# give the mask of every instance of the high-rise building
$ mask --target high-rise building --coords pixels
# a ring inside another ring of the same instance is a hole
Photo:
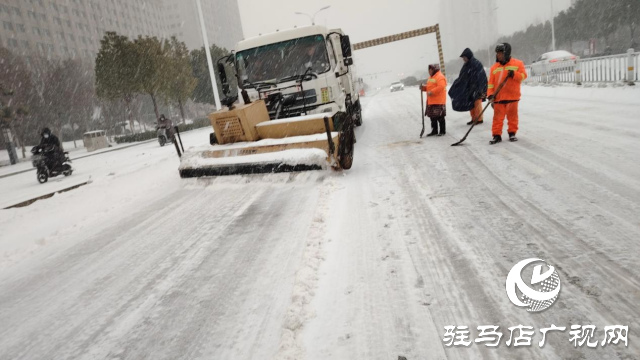
[[[243,39],[242,27],[237,0],[201,0],[203,14],[205,19],[208,39],[211,43],[230,50],[234,48],[236,43]],[[167,32],[169,36],[174,35],[182,41],[184,41],[189,49],[199,48],[203,46],[200,23],[195,0],[164,0],[165,4],[165,20],[167,28]]]
[[[31,55],[36,54],[44,56],[63,58],[73,57],[93,60],[100,47],[100,41],[106,31],[113,31],[135,39],[138,35],[165,38],[175,35],[191,49],[203,46],[195,4],[195,0],[0,0],[0,44],[18,54]],[[223,47],[232,48],[234,43],[242,39],[242,30],[237,0],[202,0],[203,12],[208,29],[209,41]]]

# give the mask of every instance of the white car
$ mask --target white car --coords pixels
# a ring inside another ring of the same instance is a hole
[[[391,92],[399,91],[403,91],[404,89],[404,84],[400,82],[396,82],[391,84],[390,89]]]
[[[559,50],[542,54],[531,66],[531,75],[533,76],[548,73],[570,72],[575,70],[575,61],[577,60],[577,56],[565,50]]]

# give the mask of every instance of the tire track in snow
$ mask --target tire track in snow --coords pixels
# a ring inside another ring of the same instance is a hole
[[[637,321],[638,317],[630,316],[635,313],[639,315],[636,302],[626,297],[630,294],[640,294],[640,285],[637,274],[613,259],[602,249],[600,244],[594,245],[587,242],[573,231],[569,229],[558,220],[551,217],[548,212],[540,208],[524,197],[501,180],[482,159],[469,150],[469,157],[473,157],[475,161],[465,163],[472,172],[470,163],[477,164],[484,169],[480,171],[490,175],[492,182],[485,182],[486,188],[492,194],[489,199],[494,198],[493,206],[519,219],[529,227],[535,234],[535,238],[544,248],[545,255],[540,256],[554,263],[566,282],[575,286],[586,296],[598,305],[597,311],[590,311],[594,316],[598,316],[604,322],[623,319],[636,326],[640,325]],[[596,282],[601,287],[606,285],[610,288],[606,295],[595,286]],[[613,297],[605,303],[599,296]],[[496,183],[501,190],[499,194],[491,183]],[[612,302],[618,304],[614,310],[608,304]],[[501,198],[508,197],[510,205]],[[582,273],[582,277],[573,275]]]
[[[504,239],[507,223],[497,223],[492,226],[482,227],[486,218],[500,220],[494,216],[505,211],[499,207],[486,206],[492,213],[482,215],[469,225],[474,224],[483,228],[474,231],[465,224],[467,220],[475,217],[472,210],[469,214],[460,214],[459,202],[458,197],[473,196],[483,187],[485,180],[492,182],[491,177],[487,178],[482,169],[465,169],[458,164],[467,160],[445,155],[451,152],[441,152],[437,139],[428,148],[426,158],[421,152],[424,147],[408,144],[398,147],[405,153],[401,161],[396,154],[388,154],[388,159],[381,159],[381,166],[393,170],[397,181],[402,184],[402,188],[414,190],[418,192],[406,198],[421,205],[415,205],[416,211],[423,212],[425,208],[433,208],[433,212],[425,212],[418,221],[430,221],[428,227],[438,227],[438,221],[447,229],[442,240],[449,239],[460,245],[457,251],[453,250],[449,256],[455,263],[450,268],[457,270],[453,280],[461,280],[468,285],[455,287],[480,290],[468,295],[474,299],[472,307],[484,314],[479,318],[475,315],[464,315],[458,318],[487,319],[495,319],[499,323],[514,321],[522,321],[527,314],[521,314],[509,308],[491,305],[504,303],[504,288],[499,286],[493,292],[490,288],[483,296],[484,289],[475,286],[483,281],[467,274],[482,274],[482,278],[494,279],[506,273],[511,263],[502,259],[493,259],[495,249],[502,249],[508,254],[515,252],[509,244],[491,244],[481,241],[487,238]],[[581,356],[580,351],[567,349],[565,343],[555,349],[548,344],[542,352],[531,351],[531,358],[562,356]],[[425,248],[423,256],[441,263],[441,256],[433,254],[440,244],[436,242]],[[494,199],[498,196],[492,193],[486,196],[480,191],[479,195],[471,198],[481,202]],[[451,350],[446,353],[455,357],[456,352],[462,358],[468,358],[472,352],[457,352]],[[463,190],[459,193],[447,198],[447,188]],[[485,273],[490,269],[496,268],[495,260],[500,264],[500,273]],[[473,234],[477,231],[489,231],[482,237],[474,238]],[[446,179],[447,176],[458,176],[462,173],[468,173],[469,177]],[[433,185],[429,180],[444,176],[445,180],[440,179]],[[490,358],[497,355],[484,352],[482,357]],[[612,355],[617,350],[607,349],[602,352]],[[452,185],[446,185],[442,188],[432,189],[446,183],[450,180]],[[446,278],[437,273],[436,278],[443,282]],[[497,229],[501,232],[491,236],[492,228]],[[434,271],[425,264],[426,274]],[[467,262],[472,268],[465,268],[465,257]],[[428,195],[431,186],[433,197]],[[520,218],[526,225],[528,219]],[[449,230],[459,229],[450,234]],[[461,299],[462,303],[472,304]],[[431,197],[432,201],[423,201]],[[443,198],[437,195],[442,192]],[[437,298],[443,298],[441,293]],[[521,245],[526,245],[520,240]],[[464,254],[464,259],[459,257]],[[461,304],[458,309],[463,309]],[[449,229],[455,224],[455,228]]]
[[[37,313],[37,319],[27,316],[16,332],[2,338],[6,341],[12,339],[16,343],[12,350],[1,343],[0,349],[4,349],[16,359],[26,355],[32,350],[37,352],[28,356],[30,360],[46,353],[67,354],[60,357],[75,357],[89,353],[92,347],[113,335],[113,325],[121,326],[126,324],[118,323],[152,292],[158,281],[168,276],[174,266],[180,266],[180,260],[184,255],[167,259],[166,255],[182,247],[191,247],[198,238],[197,233],[171,241],[169,229],[176,229],[188,222],[192,216],[189,209],[202,208],[207,199],[194,194],[190,196],[181,196],[182,201],[177,208],[163,206],[157,207],[162,201],[150,205],[128,221],[106,229],[94,238],[85,241],[67,253],[60,253],[44,264],[45,270],[37,269],[47,276],[31,274],[30,282],[14,281],[15,291],[7,294],[10,298],[0,299],[4,310],[14,309],[0,314],[7,324],[19,319],[22,313]],[[95,305],[79,309],[75,308],[77,303]],[[230,195],[218,198],[223,201],[234,201]],[[231,219],[222,212],[218,220]],[[148,215],[152,210],[157,212],[153,218]],[[208,227],[202,227],[199,231],[207,231]],[[24,339],[32,346],[24,346]],[[235,198],[240,204],[244,198]],[[113,269],[113,264],[119,264],[119,268]],[[48,340],[54,335],[56,341]],[[17,298],[22,300],[17,303],[13,302]],[[221,224],[214,218],[214,224]],[[234,213],[237,208],[230,207]],[[48,329],[43,331],[44,323]],[[23,309],[28,303],[29,309]]]
[[[558,220],[551,217],[548,211],[537,206],[502,180],[487,162],[472,151],[467,149],[465,158],[474,160],[461,162],[474,177],[483,179],[483,189],[489,192],[489,196],[481,196],[478,191],[469,191],[466,195],[478,202],[483,201],[489,204],[489,208],[498,210],[505,217],[510,216],[525,226],[517,231],[520,236],[512,237],[515,234],[501,233],[499,238],[512,239],[508,245],[514,250],[519,248],[525,257],[534,254],[553,263],[564,277],[565,295],[560,300],[560,309],[554,311],[568,322],[577,318],[581,321],[591,323],[595,321],[601,326],[613,322],[621,322],[634,327],[638,326],[638,311],[633,297],[640,294],[636,274],[613,259],[601,249],[601,243],[594,245],[588,243],[576,234],[576,230],[570,230]],[[484,219],[493,227],[499,228],[504,226],[504,220],[490,216]],[[566,289],[573,285],[585,297],[570,296]],[[614,352],[623,359],[626,355],[623,349],[609,348],[601,351]],[[566,309],[565,301],[577,305],[577,309]],[[519,260],[511,257],[510,262]],[[527,158],[519,161],[526,162]]]
[[[419,260],[420,273],[424,275],[425,283],[430,290],[430,298],[434,299],[433,313],[440,331],[444,332],[443,325],[467,325],[471,327],[488,323],[501,325],[504,332],[507,324],[514,324],[523,319],[503,312],[496,298],[489,288],[480,284],[489,284],[487,280],[499,278],[501,274],[495,271],[495,267],[482,265],[489,257],[486,249],[474,249],[464,248],[472,238],[462,236],[450,226],[455,222],[455,216],[450,210],[437,205],[429,195],[438,193],[425,184],[418,187],[413,185],[420,180],[420,164],[415,164],[407,154],[399,154],[404,160],[397,177],[400,187],[406,191],[406,197],[416,215],[414,219],[419,227],[421,236],[416,244],[410,244],[406,246],[416,253],[415,258]],[[447,358],[481,358],[485,359],[502,358],[508,355],[504,348],[493,349],[477,346],[466,348],[444,348]],[[533,349],[528,349],[527,358],[539,358]],[[547,351],[552,348],[548,344]]]
[[[337,187],[334,177],[326,178],[320,190],[319,198],[315,213],[305,241],[305,247],[302,257],[301,268],[297,271],[290,303],[283,325],[279,349],[275,358],[279,360],[294,360],[304,358],[304,347],[302,333],[305,323],[315,315],[310,305],[315,293],[319,276],[318,271],[321,264],[324,260],[324,253],[323,246],[326,240],[327,228],[326,223],[330,215],[330,208],[333,196]]]

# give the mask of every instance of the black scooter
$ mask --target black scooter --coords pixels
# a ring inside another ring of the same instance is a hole
[[[63,153],[64,158],[52,169],[49,168],[49,163],[54,161],[47,159],[56,156],[53,148],[44,149],[40,146],[34,146],[31,151],[33,155],[32,160],[33,167],[37,168],[37,178],[39,183],[46,183],[50,177],[55,177],[60,175],[69,176],[73,173],[73,169],[69,163],[71,163],[67,152]]]

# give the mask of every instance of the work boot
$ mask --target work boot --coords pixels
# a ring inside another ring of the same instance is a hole
[[[438,135],[438,121],[434,119],[431,119],[431,125],[432,129],[431,133],[428,134],[427,137],[435,136]]]
[[[509,133],[509,141],[514,142],[518,141],[518,140],[515,133]]]
[[[474,122],[473,119],[467,123],[468,126],[473,125]],[[479,120],[481,121],[478,121],[476,125],[478,124],[482,124],[483,122],[483,120]]]
[[[502,142],[502,140],[501,135],[494,135],[493,139],[490,141],[490,145],[492,145],[496,144],[500,142]]]
[[[440,128],[440,132],[439,132],[438,136],[444,136],[446,133],[446,121],[444,117],[438,120]]]

